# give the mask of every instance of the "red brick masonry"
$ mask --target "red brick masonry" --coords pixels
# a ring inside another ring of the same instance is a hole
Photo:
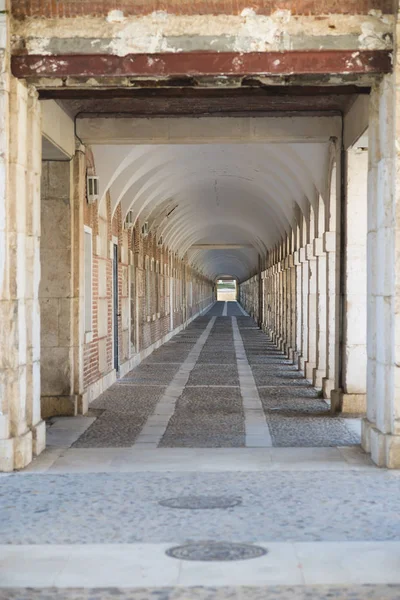
[[[284,0],[96,0],[11,0],[12,12],[16,18],[21,19],[28,17],[63,18],[86,16],[105,16],[112,10],[117,9],[122,11],[127,16],[137,16],[149,14],[155,11],[164,11],[180,15],[215,14],[238,15],[246,8],[252,8],[259,14],[268,15],[277,10],[290,10],[293,15],[363,14],[367,14],[371,9],[381,10],[384,14],[392,14],[394,5],[393,0],[298,0],[294,1]]]

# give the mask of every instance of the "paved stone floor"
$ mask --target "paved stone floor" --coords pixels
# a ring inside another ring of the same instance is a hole
[[[331,417],[326,403],[235,303],[220,303],[160,348],[94,402],[87,416],[52,419],[48,425],[48,449],[23,472],[0,476],[0,600],[77,600],[146,599],[169,600],[348,599],[400,599],[400,528],[399,511],[400,473],[376,468],[359,447],[359,420]],[[166,551],[177,545],[206,541],[255,544],[268,551],[263,557],[229,563],[189,561],[167,557]],[[165,500],[184,498],[191,502],[235,498],[238,502],[227,508],[173,508],[162,505]]]

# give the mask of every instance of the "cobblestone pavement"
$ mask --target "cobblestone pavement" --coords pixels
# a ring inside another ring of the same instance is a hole
[[[330,416],[327,404],[235,303],[219,303],[155,352],[92,403],[89,418],[57,420],[49,428],[52,447],[23,472],[0,476],[0,600],[295,600],[392,600],[400,598],[400,570],[399,473],[375,468],[357,447],[360,438],[354,420]],[[164,554],[171,546],[204,541],[264,544],[268,554],[262,558],[233,562],[227,568],[221,563],[180,562]],[[166,507],[159,502],[184,496],[207,503],[207,497],[241,500],[232,507],[211,509]],[[142,432],[161,429],[159,444],[138,443]],[[69,465],[85,460],[85,472],[68,471]],[[252,444],[268,431],[269,442]],[[41,472],[34,469],[48,461],[48,466]],[[135,470],[134,461],[144,461]]]
[[[59,600],[333,600],[398,600],[400,596],[400,585],[356,585],[354,586],[279,586],[257,587],[196,587],[128,589],[115,588],[97,589],[76,589],[60,590],[55,588],[39,589],[9,589],[0,593],[0,600],[54,600],[55,597]]]
[[[209,539],[260,542],[264,540],[278,542],[395,541],[400,539],[399,502],[400,477],[398,473],[372,470],[368,471],[338,471],[243,473],[121,473],[49,474],[14,475],[1,480],[0,506],[3,519],[1,527],[1,543],[18,544],[37,544],[168,543]],[[159,505],[160,500],[187,495],[198,496],[240,496],[242,503],[232,508],[206,511],[198,510],[178,510]]]
[[[188,356],[212,317],[217,317],[181,395],[177,400],[174,413],[161,437],[160,447],[242,447],[246,445],[245,422],[232,329],[232,317],[236,317],[246,354],[262,404],[273,445],[279,447],[301,446],[306,447],[347,446],[360,443],[360,435],[347,426],[345,419],[331,416],[327,405],[301,374],[268,339],[250,317],[244,316],[238,303],[217,302],[206,315],[197,319],[184,331],[174,337],[92,403],[91,408],[104,410],[98,418],[73,445],[77,448],[104,447],[129,447],[133,446],[147,420],[154,412],[167,387],[173,380],[181,364]]]

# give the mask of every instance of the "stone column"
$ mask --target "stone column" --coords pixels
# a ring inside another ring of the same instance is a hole
[[[42,276],[40,288],[40,299],[42,320],[41,347],[42,411],[45,416],[62,415],[73,415],[86,412],[89,403],[83,393],[84,299],[84,275],[83,210],[85,199],[85,163],[83,154],[78,152],[71,167],[70,161],[60,162],[47,161],[43,163],[42,192],[42,225],[41,254]]]
[[[283,263],[284,269],[285,294],[284,299],[284,310],[285,314],[284,329],[284,341],[283,350],[287,356],[289,351],[290,345],[290,324],[291,312],[290,301],[291,303],[290,294],[290,279],[289,258],[290,257],[286,256]]]
[[[284,272],[282,254],[282,248],[280,248],[280,259],[278,264],[278,268],[279,294],[278,317],[279,321],[278,340],[278,348],[282,350],[284,341],[284,320],[285,316],[284,299]]]
[[[317,260],[317,330],[317,340],[316,367],[314,371],[313,384],[316,388],[322,389],[324,379],[326,375],[327,351],[327,265],[326,254],[324,251],[322,238],[316,238],[314,241],[314,254]]]
[[[294,364],[300,365],[301,347],[302,343],[303,315],[302,288],[302,264],[300,260],[300,250],[296,250],[294,254],[294,263],[296,271],[296,303],[295,326],[295,351],[293,359]]]
[[[338,318],[337,303],[337,294],[336,287],[337,279],[336,232],[332,231],[326,231],[323,236],[324,242],[324,250],[327,256],[327,350],[326,375],[323,381],[323,392],[325,398],[330,399],[331,393],[335,388],[335,375],[337,363],[336,356],[336,344],[338,340],[336,336],[336,319]]]
[[[367,210],[366,201],[367,193],[368,151],[360,149],[352,149],[347,154],[346,227],[345,286],[343,325],[343,344],[341,388],[340,392],[333,392],[331,396],[333,412],[356,413],[364,413],[366,409],[366,377],[367,373],[366,330],[366,312],[367,298],[366,270]]]
[[[278,300],[277,295],[277,266],[275,262],[274,262],[271,268],[271,300],[272,308],[271,331],[271,338],[272,342],[276,343],[277,319],[277,304]]]
[[[301,263],[301,289],[302,317],[301,340],[301,344],[299,362],[299,369],[305,374],[306,363],[308,360],[308,337],[309,333],[308,326],[308,319],[309,313],[308,309],[309,291],[309,281],[310,277],[309,268],[309,264],[306,253],[306,247],[304,247],[299,249],[299,259]]]
[[[271,280],[271,276],[270,255],[268,258],[268,266],[266,272],[266,281],[265,285],[266,289],[266,332],[269,336],[271,335],[272,317],[272,297],[271,288],[272,284]]]
[[[288,358],[292,361],[294,360],[296,348],[296,302],[297,298],[296,283],[296,276],[295,253],[288,256],[289,282],[290,287],[289,290],[289,309],[290,313],[289,326],[289,339]]]
[[[312,242],[306,246],[306,256],[308,264],[309,277],[308,286],[308,337],[307,360],[304,368],[305,372],[305,376],[308,380],[313,381],[313,377],[316,366],[317,338],[317,262],[316,257],[314,254],[314,246]]]
[[[392,468],[400,468],[400,287],[400,206],[399,202],[400,150],[396,142],[400,137],[400,92],[396,88],[396,80],[399,76],[399,61],[395,59],[395,74],[385,76],[381,82],[373,87],[370,98],[369,133],[368,223],[367,250],[367,346],[368,350],[367,377],[367,418],[363,421],[362,442],[364,449],[371,452],[371,457],[377,465]]]
[[[41,160],[41,126],[40,107],[36,90],[10,76],[9,63],[9,43],[8,14],[0,14],[0,54],[2,68],[0,75],[0,240],[0,346],[4,351],[0,353],[0,471],[10,471],[22,468],[31,462],[32,456],[41,452],[45,446],[45,423],[41,420],[40,405],[40,316],[38,294],[40,275],[39,245],[40,241],[40,182]]]

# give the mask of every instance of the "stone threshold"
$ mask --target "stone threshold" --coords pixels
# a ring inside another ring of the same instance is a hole
[[[400,571],[398,564],[400,553],[400,542],[281,542],[255,541],[257,545],[266,548],[268,552],[265,556],[249,560],[226,562],[203,562],[178,560],[165,555],[166,550],[183,543],[177,540],[173,543],[44,545],[0,545],[0,579],[2,588],[24,587],[89,588],[115,587],[122,588],[138,588],[164,586],[252,586],[275,585],[281,586],[374,584],[400,584]]]

